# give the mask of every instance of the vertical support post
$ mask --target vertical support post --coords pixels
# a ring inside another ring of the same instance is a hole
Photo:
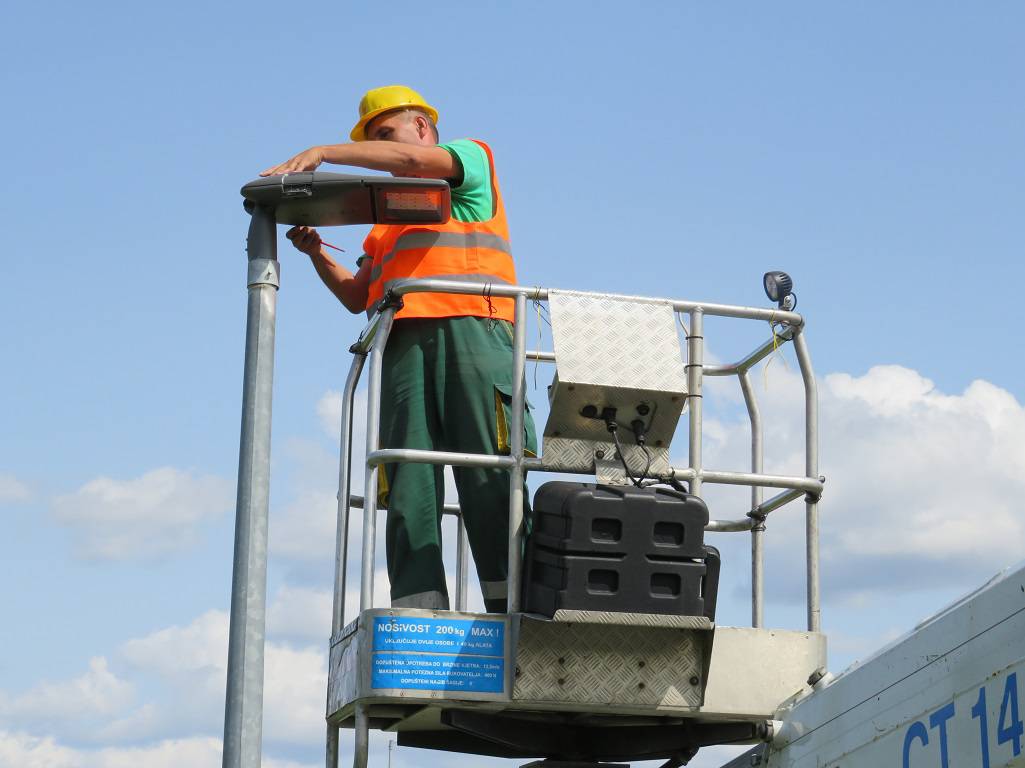
[[[690,329],[687,337],[688,349],[687,373],[688,383],[688,403],[690,411],[689,422],[689,468],[695,472],[690,485],[691,493],[701,497],[702,489],[702,439],[703,397],[702,393],[703,375],[703,310],[699,307],[690,311]]]
[[[355,352],[354,356],[342,395],[342,406],[340,426],[339,476],[337,502],[336,547],[333,608],[332,619],[332,639],[344,626],[345,604],[347,580],[349,528],[351,513],[350,497],[351,493],[352,415],[355,390],[366,359],[366,352]]]
[[[368,764],[369,744],[369,717],[366,709],[367,705],[363,703],[355,704],[354,721],[355,739],[353,764],[354,768],[367,768]]]
[[[752,627],[759,628],[763,626],[764,573],[763,537],[765,528],[763,519],[754,519],[751,533]],[[761,474],[763,470],[763,436],[760,412],[748,370],[740,370],[738,375],[748,412],[751,426],[751,461],[752,473]],[[763,489],[759,486],[751,486],[751,500],[752,510],[756,509],[763,501]]]
[[[274,210],[258,206],[253,210],[248,235],[248,301],[235,533],[222,765],[226,768],[259,768],[261,762],[267,555],[267,532],[269,505],[270,446],[276,297],[280,281],[279,263],[276,258],[276,226]]]
[[[326,743],[326,768],[338,768],[339,740],[339,728],[329,722],[326,727],[327,728]]]
[[[818,479],[818,407],[817,386],[802,328],[795,329],[794,344],[805,388],[806,475],[810,478]],[[818,499],[810,496],[806,496],[807,596],[808,631],[821,632],[819,561],[819,536]]]
[[[384,350],[391,330],[397,308],[393,306],[381,310],[381,318],[370,354],[370,367],[367,399],[366,456],[379,449],[380,416],[382,371]],[[368,463],[365,468],[365,486],[364,499],[360,613],[373,607],[374,589],[376,527],[378,486],[376,468]]]
[[[468,567],[470,556],[468,540],[463,517],[460,512],[457,525],[457,545],[455,607],[456,611],[465,612],[467,604],[468,578]]]
[[[510,454],[516,462],[510,472],[509,539],[507,584],[507,612],[511,614],[520,611],[524,522],[523,510],[524,504],[523,492],[524,478],[524,414],[526,397],[525,386],[526,324],[526,295],[520,292],[515,299],[515,306],[512,363],[512,407],[510,430]]]

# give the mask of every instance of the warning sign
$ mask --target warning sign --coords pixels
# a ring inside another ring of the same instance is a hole
[[[373,661],[371,686],[375,688],[502,693],[504,689],[505,669],[505,622],[500,620],[476,619],[449,619],[394,617],[374,617]]]

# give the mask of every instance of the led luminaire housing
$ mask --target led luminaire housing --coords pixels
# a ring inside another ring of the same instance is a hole
[[[436,179],[399,178],[383,176],[361,176],[320,172],[265,177],[246,184],[241,191],[245,199],[244,206],[249,213],[258,205],[274,210],[276,223],[291,225],[328,226],[363,224],[446,223],[450,216],[451,194],[447,181]]]

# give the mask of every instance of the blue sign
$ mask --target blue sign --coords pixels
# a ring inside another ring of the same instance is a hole
[[[476,619],[448,619],[405,617],[374,617],[373,661],[371,686],[375,688],[502,693],[504,689],[505,669],[505,622],[500,620]]]

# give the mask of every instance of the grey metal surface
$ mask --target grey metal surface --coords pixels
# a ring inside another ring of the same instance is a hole
[[[739,627],[716,627],[702,715],[719,718],[736,717],[755,717],[772,718],[782,704],[799,692],[810,691],[807,680],[811,673],[826,663],[826,638],[823,634],[809,632]]]
[[[522,559],[524,534],[524,424],[526,405],[525,380],[526,324],[526,296],[521,294],[516,296],[515,305],[512,365],[512,397],[510,427],[510,457],[515,462],[510,472],[510,498],[508,514],[509,537],[507,555],[507,611],[511,614],[519,611],[521,598]]]
[[[560,609],[555,612],[553,620],[559,622],[578,623],[600,625],[615,625],[645,627],[654,627],[699,630],[709,630],[713,628],[712,622],[706,616],[689,616],[653,614],[605,612],[582,610],[574,610]]]
[[[262,739],[268,512],[269,508],[270,448],[276,297],[279,282],[276,255],[276,229],[272,212],[258,207],[253,212],[247,243],[249,262],[247,269],[248,300],[235,534],[222,765],[226,768],[260,768]]]
[[[350,495],[351,477],[352,413],[355,390],[366,359],[365,353],[355,353],[342,395],[342,406],[340,430],[339,473],[336,518],[336,545],[332,623],[332,636],[334,636],[344,624],[345,600],[347,574],[349,530],[351,514]]]
[[[701,705],[705,680],[706,656],[711,637],[711,632],[665,627],[570,623],[522,618],[519,624],[513,700],[524,705],[559,704],[585,711],[602,711],[602,707],[695,709]]]
[[[605,450],[610,442],[604,421],[580,415],[586,406],[616,408],[623,446],[634,443],[629,425],[637,418],[645,424],[648,444],[654,449],[668,448],[685,402],[686,383],[673,310],[668,301],[646,300],[627,301],[617,297],[551,290],[549,298],[557,372],[549,391],[550,411],[544,430],[543,463],[555,467],[577,464],[582,457],[579,451]],[[549,439],[585,441],[576,454],[562,442],[550,449]],[[626,453],[643,453],[635,447]]]

